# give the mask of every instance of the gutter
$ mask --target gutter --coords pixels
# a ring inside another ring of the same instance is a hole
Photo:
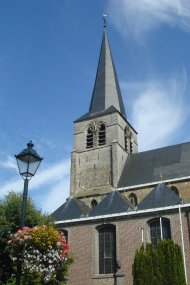
[[[162,183],[175,182],[182,181],[190,179],[190,176],[184,176],[186,177],[181,177],[172,179],[168,179],[160,181],[161,180],[149,183],[139,184],[131,186],[123,187],[119,187],[115,189],[118,191],[123,191],[132,189],[141,188],[142,188],[154,185],[160,184],[162,181]]]
[[[148,213],[153,213],[162,211],[166,211],[170,210],[179,209],[179,204],[177,205],[170,206],[164,207],[156,208],[144,210],[136,210],[125,212],[113,214],[109,214],[96,216],[92,217],[86,217],[82,218],[65,220],[57,221],[54,223],[57,224],[57,225],[66,223],[66,224],[70,223],[71,224],[78,222],[87,222],[99,220],[101,219],[114,218],[129,216],[133,216]],[[185,203],[187,204],[180,204],[180,209],[183,208],[190,208],[190,203]]]

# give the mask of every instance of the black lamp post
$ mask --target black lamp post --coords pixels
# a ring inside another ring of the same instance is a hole
[[[26,215],[26,208],[28,189],[28,183],[30,179],[34,176],[43,158],[39,156],[35,150],[33,148],[34,145],[31,140],[27,145],[27,148],[22,151],[17,155],[15,155],[17,162],[18,167],[20,175],[23,177],[24,181],[24,187],[23,196],[22,207],[21,226],[22,229],[25,225]]]
[[[15,155],[20,175],[23,177],[24,181],[24,187],[23,194],[22,207],[21,224],[21,228],[25,227],[26,215],[26,209],[28,190],[28,185],[29,181],[35,174],[43,158],[39,156],[35,150],[33,148],[34,145],[31,140],[27,145],[27,148],[22,151],[17,155]],[[17,271],[16,285],[20,285],[21,271],[21,264]]]

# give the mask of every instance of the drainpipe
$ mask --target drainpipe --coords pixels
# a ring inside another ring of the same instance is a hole
[[[161,236],[161,240],[163,240],[163,234],[162,221],[162,217],[160,217],[160,230]]]
[[[144,228],[141,228],[141,238],[143,244],[144,242]]]
[[[187,281],[187,274],[186,263],[185,254],[184,243],[183,228],[181,213],[181,207],[179,204],[179,216],[180,224],[181,238],[182,248],[183,258],[184,266],[185,274],[186,284],[188,284]]]

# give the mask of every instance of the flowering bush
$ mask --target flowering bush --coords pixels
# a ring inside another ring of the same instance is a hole
[[[40,278],[41,282],[46,283],[50,281],[56,280],[57,274],[62,270],[64,270],[64,266],[67,259],[67,255],[69,251],[69,248],[63,233],[58,231],[51,226],[43,226],[38,226],[31,228],[25,227],[21,230],[19,230],[14,234],[11,235],[11,239],[7,242],[10,248],[12,261],[13,260],[17,266],[20,262],[22,265],[22,272],[27,275],[34,274]]]

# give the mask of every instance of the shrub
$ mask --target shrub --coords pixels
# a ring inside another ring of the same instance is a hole
[[[176,244],[171,240],[163,240],[158,243],[158,245],[155,249],[152,244],[147,244],[146,247],[143,244],[140,249],[136,251],[133,267],[133,284],[136,285],[186,285],[184,270],[183,259],[180,246]]]
[[[16,266],[22,265],[23,284],[55,284],[59,284],[58,281],[64,281],[60,279],[60,272],[64,272],[67,262],[67,257],[69,250],[68,244],[67,244],[63,233],[57,230],[51,226],[43,226],[36,226],[32,228],[26,227],[25,226],[22,230],[18,230],[15,234],[12,234],[10,239],[8,242],[11,254],[11,258]],[[32,283],[29,281],[33,279]]]

